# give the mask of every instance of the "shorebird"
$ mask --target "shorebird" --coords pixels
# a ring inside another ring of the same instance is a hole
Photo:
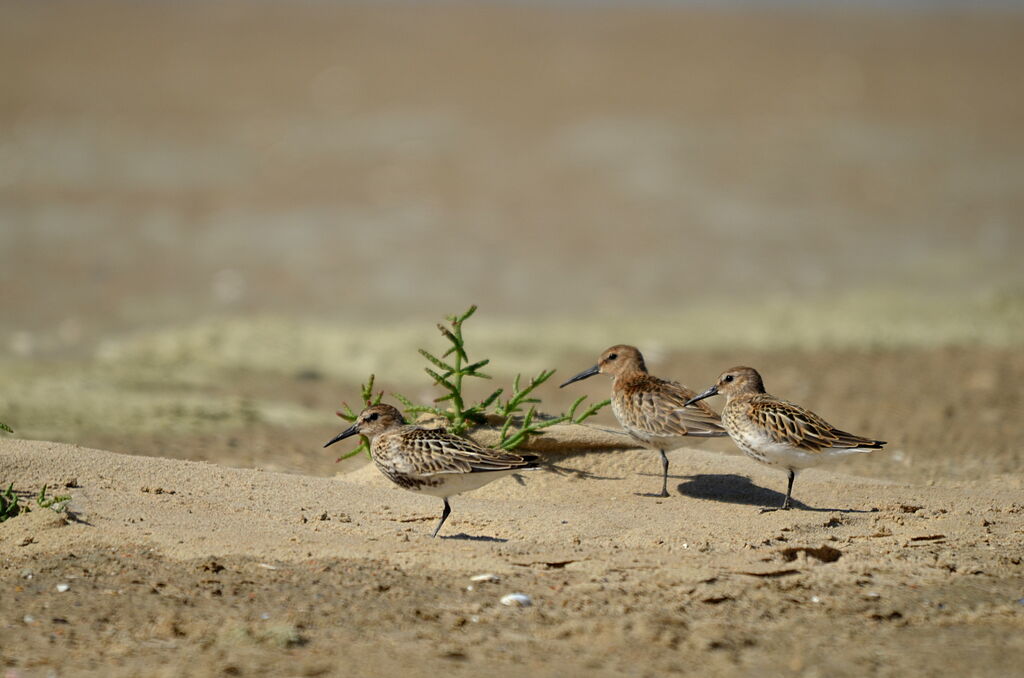
[[[858,436],[836,428],[811,411],[766,393],[761,376],[755,369],[748,367],[735,367],[722,373],[715,385],[687,401],[688,405],[718,394],[724,395],[727,400],[722,412],[722,423],[735,444],[744,452],[756,460],[788,471],[788,484],[784,502],[780,509],[790,509],[793,483],[797,471],[816,465],[826,458],[881,449],[887,442]],[[780,510],[773,508],[765,508],[762,512]]]
[[[561,387],[600,373],[611,375],[613,379],[611,404],[613,413],[626,432],[644,447],[659,451],[662,463],[663,481],[660,497],[668,497],[667,485],[669,461],[665,452],[683,446],[689,437],[714,437],[726,435],[718,414],[704,403],[690,405],[686,402],[696,396],[695,392],[677,383],[664,380],[649,374],[642,355],[634,346],[616,345],[604,351],[595,366],[581,372],[563,383]]]
[[[443,429],[427,429],[406,423],[401,413],[391,405],[379,404],[365,408],[350,427],[327,442],[324,448],[353,435],[362,434],[371,439],[370,450],[372,459],[383,474],[398,486],[411,491],[443,498],[444,504],[442,515],[431,536],[435,538],[450,513],[449,496],[476,489],[492,481],[513,473],[538,467],[538,457],[484,448],[467,439],[449,433]]]

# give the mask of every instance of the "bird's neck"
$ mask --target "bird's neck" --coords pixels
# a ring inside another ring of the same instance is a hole
[[[634,366],[613,376],[613,385],[622,386],[649,378],[647,371],[641,367]]]
[[[755,396],[759,395],[759,392],[752,390],[746,390],[739,392],[726,394],[726,399],[725,406],[727,407],[734,404],[737,405],[742,405],[751,401]]]

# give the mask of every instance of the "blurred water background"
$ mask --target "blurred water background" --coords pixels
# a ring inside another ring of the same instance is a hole
[[[299,456],[311,441],[293,442],[295,428],[329,429],[333,407],[371,370],[398,385],[420,379],[415,347],[434,340],[432,322],[477,302],[480,352],[494,357],[498,377],[551,365],[576,370],[611,342],[637,342],[662,370],[698,385],[735,361],[775,366],[780,393],[854,409],[853,419],[871,427],[874,403],[852,380],[871,365],[892,378],[882,404],[893,424],[906,420],[907,383],[943,384],[934,370],[950,369],[998,407],[1019,408],[1019,397],[1004,394],[1024,371],[1024,86],[1024,9],[1017,3],[568,3],[110,2],[0,2],[0,355],[0,414],[22,434],[139,451],[219,459],[231,440],[248,451],[231,463],[266,463],[283,444]],[[997,431],[998,471],[1018,467],[1020,427]],[[803,386],[807,361],[848,376],[833,388]],[[921,432],[943,425],[952,394],[922,415]]]

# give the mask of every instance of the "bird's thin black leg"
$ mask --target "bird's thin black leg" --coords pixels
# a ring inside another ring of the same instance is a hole
[[[663,497],[668,497],[667,485],[669,462],[665,450],[659,450],[661,458],[663,473],[663,487],[660,496]]]
[[[782,508],[781,506],[782,510],[788,510],[791,505],[791,497],[792,489],[795,477],[795,470],[790,469],[788,473],[788,480],[787,491],[785,499]]]
[[[435,529],[432,534],[432,537],[436,537],[439,531],[451,512],[451,511],[447,496],[444,499],[444,506],[442,514],[440,519]]]
[[[782,506],[777,508],[764,508],[760,509],[760,513],[773,512],[779,510],[789,510],[791,507],[791,497],[792,489],[795,477],[795,471],[791,469],[788,472],[788,479],[787,492]]]

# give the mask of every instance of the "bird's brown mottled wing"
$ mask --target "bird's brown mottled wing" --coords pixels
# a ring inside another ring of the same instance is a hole
[[[448,473],[468,473],[505,470],[519,468],[527,469],[537,467],[537,458],[533,455],[522,455],[481,447],[469,440],[443,431],[413,428],[402,431],[389,438],[387,449],[391,462],[398,471],[412,475],[423,476]]]
[[[669,437],[685,435],[703,437],[726,435],[719,416],[709,405],[701,401],[685,407],[686,401],[697,394],[677,383],[646,376],[643,380],[639,380],[623,389],[623,394],[627,406],[622,408],[628,427],[644,431],[654,436]]]
[[[791,445],[796,448],[811,452],[819,452],[828,448],[881,448],[886,442],[868,439],[837,429],[817,415],[795,404],[775,398],[767,394],[761,394],[752,398],[748,406],[748,416],[777,442]]]

